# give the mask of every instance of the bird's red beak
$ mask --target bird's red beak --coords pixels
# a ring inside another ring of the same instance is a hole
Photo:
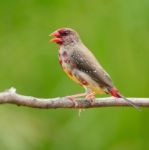
[[[49,35],[49,36],[53,36],[58,37],[60,36],[60,33],[58,31],[54,31],[54,32]]]
[[[57,31],[55,31],[48,36],[55,36],[55,38],[51,39],[50,42],[61,43],[62,43],[62,38],[61,40],[60,33]]]

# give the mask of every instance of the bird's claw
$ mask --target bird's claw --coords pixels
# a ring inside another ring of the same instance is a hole
[[[78,102],[74,99],[76,98],[72,96],[66,96],[67,100],[68,99],[73,103],[74,107],[77,107],[78,106]]]
[[[86,97],[85,97],[88,102],[92,105],[94,104],[95,100],[95,93],[93,92],[88,94],[87,93]]]

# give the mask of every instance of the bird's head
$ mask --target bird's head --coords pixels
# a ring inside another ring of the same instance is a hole
[[[51,40],[49,41],[54,42],[60,45],[67,45],[75,43],[79,41],[80,41],[79,34],[78,36],[77,32],[70,28],[61,28],[57,30],[50,34],[50,36],[54,36],[55,37]]]

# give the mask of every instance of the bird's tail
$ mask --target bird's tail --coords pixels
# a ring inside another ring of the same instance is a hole
[[[114,87],[115,88],[110,89],[109,92],[111,95],[117,98],[121,98],[128,102],[128,103],[138,110],[140,110],[140,107],[134,103],[133,102],[122,95],[121,95],[119,91]]]

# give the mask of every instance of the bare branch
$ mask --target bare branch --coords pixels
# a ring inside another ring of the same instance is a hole
[[[131,106],[131,105],[127,103],[127,102],[120,98],[116,99],[116,98],[109,97],[103,98],[97,98],[94,103],[90,104],[87,100],[83,99],[77,99],[77,106],[70,100],[69,99],[64,97],[50,98],[38,98],[30,96],[26,96],[22,95],[16,93],[16,89],[14,88],[10,88],[10,89],[0,93],[0,104],[15,104],[19,106],[25,106],[35,108],[45,108],[43,109],[50,108],[90,108],[101,107],[126,106]],[[127,98],[129,99],[135,104],[139,106],[145,107],[149,107],[149,98]]]

